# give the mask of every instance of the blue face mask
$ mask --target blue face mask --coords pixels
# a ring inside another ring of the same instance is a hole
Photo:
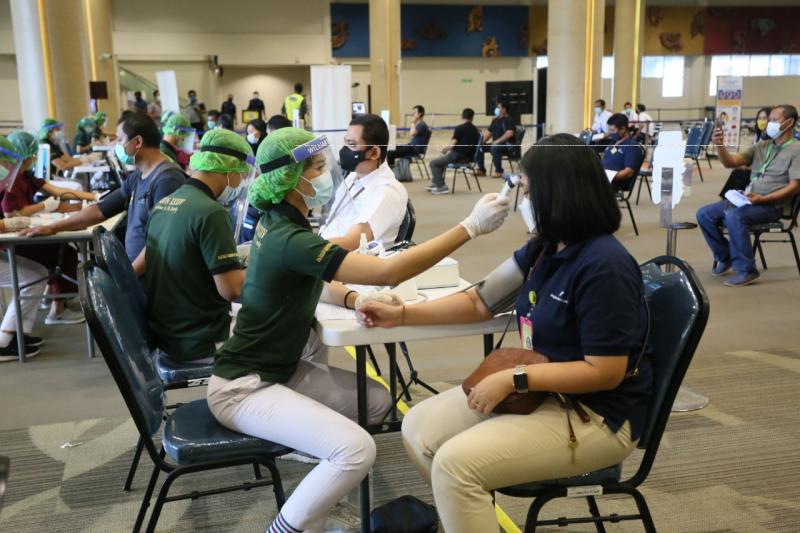
[[[229,173],[227,177],[228,183],[225,188],[221,194],[216,200],[225,207],[229,207],[239,196],[244,185],[244,180],[241,180],[239,185],[236,187],[232,187],[230,184],[230,178]]]
[[[315,192],[315,196],[308,196],[300,193],[303,197],[306,206],[310,209],[323,206],[329,202],[333,196],[334,188],[333,180],[330,171],[327,171],[312,180],[302,176],[300,178],[305,180],[311,185]]]
[[[216,128],[216,124],[214,121],[210,120],[208,120],[207,123],[207,128],[210,130]]]
[[[116,144],[114,148],[114,152],[117,158],[122,165],[135,165],[135,155],[129,155],[125,150],[125,146],[132,141],[128,141],[125,145],[120,144]]]
[[[495,117],[499,117],[501,112],[499,107],[496,107],[494,111],[494,113]]]

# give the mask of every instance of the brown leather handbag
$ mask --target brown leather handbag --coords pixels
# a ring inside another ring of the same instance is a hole
[[[521,365],[528,365],[550,362],[547,357],[537,352],[529,350],[506,348],[501,348],[493,351],[483,361],[462,383],[462,390],[468,395],[473,387],[486,377],[494,373]],[[494,408],[493,413],[502,414],[529,414],[539,407],[550,393],[542,391],[533,391],[525,393],[514,392],[509,395]]]

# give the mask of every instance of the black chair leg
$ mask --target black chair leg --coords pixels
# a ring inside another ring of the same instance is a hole
[[[624,201],[629,212],[633,227],[634,227],[635,235],[638,236],[639,234],[638,229],[632,209],[632,207],[628,199],[626,198],[625,197]]]
[[[453,176],[451,190],[451,195],[454,195],[455,191],[456,183],[457,179],[458,169],[453,169]]]
[[[263,477],[259,466],[257,463],[253,463],[253,467],[255,479],[260,481]]]
[[[697,167],[701,182],[704,182],[702,170],[702,168],[697,157],[696,157],[693,159]]]
[[[476,184],[478,188],[479,192],[483,193],[482,192],[482,188],[479,180],[476,174],[473,169],[473,177]]]
[[[173,483],[182,473],[180,470],[175,470],[169,473],[162,486],[156,499],[151,516],[146,529],[146,533],[154,533],[156,525],[170,488]]]
[[[543,507],[551,498],[549,497],[539,497],[534,499],[529,508],[526,518],[524,533],[535,533],[538,522],[538,517]]]
[[[268,458],[262,465],[266,466],[270,472],[273,484],[273,490],[276,500],[277,507],[279,511],[283,506],[286,500],[281,478],[280,474],[273,460]]]
[[[381,377],[381,371],[371,346],[367,345],[366,349],[369,356],[372,364],[374,367],[377,375]]]
[[[155,464],[149,483],[143,496],[139,512],[133,529],[133,533],[139,533],[145,517],[148,508],[150,504],[150,500],[152,496],[157,479],[160,473],[160,468]]]
[[[465,169],[462,168],[462,171],[469,191],[471,192],[471,186]]]
[[[637,489],[633,489],[626,493],[634,498],[645,529],[646,533],[656,533],[656,529],[649,508],[643,495]]]
[[[760,239],[760,234],[756,234],[754,240],[753,247],[758,253],[761,260],[762,266],[764,270],[767,270],[767,264],[766,264],[762,246]]]
[[[588,503],[591,514],[593,517],[597,518],[601,516],[599,510],[596,500],[594,496],[587,496],[586,498]],[[598,521],[594,523],[598,533],[606,533],[606,530],[602,521]]]
[[[141,437],[139,437],[136,446],[135,451],[129,470],[123,489],[125,492],[129,492],[131,489],[132,482],[134,478],[143,449],[144,445]]]
[[[796,261],[796,265],[798,269],[798,273],[800,274],[800,254],[798,253],[798,249],[795,238],[792,232],[788,232],[794,255]]]

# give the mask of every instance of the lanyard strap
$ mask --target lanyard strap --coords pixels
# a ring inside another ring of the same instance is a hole
[[[779,146],[776,150],[774,142],[769,144],[765,158],[765,160],[756,175],[754,176],[753,181],[762,177],[765,173],[769,167],[774,161],[777,157],[784,146],[788,146],[794,142],[794,139],[792,139]]]
[[[353,184],[344,191],[340,201],[331,209],[331,214],[327,217],[326,221],[326,225],[333,221],[335,217],[339,212],[344,205],[344,203],[346,200],[345,195],[349,196],[351,189],[358,183],[356,179]],[[360,188],[349,200],[353,201],[364,191],[365,187],[362,183]]]

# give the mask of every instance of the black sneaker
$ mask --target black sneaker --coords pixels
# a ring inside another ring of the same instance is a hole
[[[5,347],[0,347],[0,362],[18,361],[18,353],[16,339],[15,339]],[[26,345],[26,358],[34,357],[39,354],[39,346],[34,346]]]
[[[31,346],[35,347],[39,347],[43,344],[44,340],[42,337],[33,336],[33,335],[24,334],[23,336],[26,346],[31,347]],[[17,340],[16,334],[14,334],[10,343],[16,346]]]

